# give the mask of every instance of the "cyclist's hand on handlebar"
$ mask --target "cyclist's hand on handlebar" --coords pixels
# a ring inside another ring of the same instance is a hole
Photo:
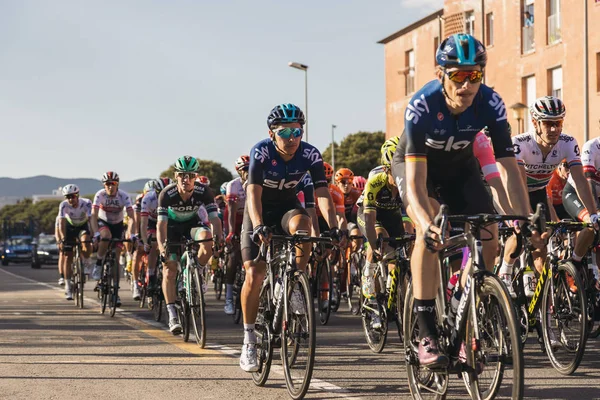
[[[93,242],[95,243],[99,242],[100,238],[100,233],[98,230],[96,233],[95,231],[93,238]]]
[[[270,228],[264,225],[257,225],[259,226],[255,227],[252,235],[252,240],[256,243],[263,243],[266,245],[268,244],[272,236],[272,232]]]
[[[234,234],[234,232],[229,232],[229,233],[226,238],[225,241],[228,245],[231,245],[233,240]]]
[[[432,252],[436,252],[442,249],[443,247],[441,243],[442,233],[441,228],[431,223],[427,228],[424,233],[424,237],[426,244],[427,249]]]

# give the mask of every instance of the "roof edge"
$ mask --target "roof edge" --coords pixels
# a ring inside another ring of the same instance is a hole
[[[440,9],[429,15],[421,19],[389,36],[377,42],[379,44],[385,44],[419,27],[443,15],[443,9]]]

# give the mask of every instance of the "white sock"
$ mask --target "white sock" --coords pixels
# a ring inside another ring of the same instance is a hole
[[[503,261],[500,268],[499,274],[502,275],[511,275],[512,277],[514,262],[509,264],[504,259]]]
[[[177,318],[177,313],[176,309],[175,304],[167,304],[167,310],[169,315],[169,319],[172,319]]]
[[[365,261],[364,267],[363,270],[363,276],[368,277],[373,277],[377,265],[376,263],[372,263],[368,261]]]
[[[248,324],[244,323],[244,339],[243,343],[246,344],[252,343],[256,343],[256,336],[254,331],[255,327],[255,323]]]

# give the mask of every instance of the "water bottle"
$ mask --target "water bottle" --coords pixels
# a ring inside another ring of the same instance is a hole
[[[523,282],[525,295],[529,298],[533,296],[535,292],[536,282],[535,275],[533,271],[530,267],[531,266],[527,266],[524,272],[523,277]]]
[[[450,278],[447,285],[446,295],[446,299],[449,303],[454,290],[454,289],[458,282],[458,274],[453,274]]]

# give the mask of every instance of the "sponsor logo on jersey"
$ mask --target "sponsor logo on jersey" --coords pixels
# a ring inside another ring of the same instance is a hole
[[[277,162],[274,158],[271,162],[271,163],[273,166],[277,166]]]
[[[576,145],[575,144],[574,151],[576,155],[576,156],[580,156],[580,152],[579,147],[580,146]]]
[[[189,212],[196,211],[200,208],[199,207],[198,205],[189,205],[185,206],[170,206],[169,208],[174,211],[179,212]]]
[[[417,124],[420,118],[425,112],[429,113],[430,111],[426,100],[424,94],[421,94],[420,99],[418,98],[411,103],[407,104],[407,109],[405,115],[405,120],[411,120],[415,124]]]
[[[459,128],[458,131],[461,132],[478,132],[481,130],[479,129],[473,128],[473,126],[468,124],[466,128]]]
[[[262,163],[266,160],[265,159],[269,158],[269,151],[267,147],[265,145],[264,147],[258,148],[255,149],[255,151],[254,158]]]
[[[531,141],[531,136],[529,135],[525,135],[527,136],[518,136],[516,137],[517,141],[522,142],[527,142]]]
[[[498,115],[498,116],[495,121],[500,121],[507,120],[507,114],[505,105],[502,99],[497,93],[493,92],[492,94],[492,98],[489,102],[489,103],[496,111]]]
[[[558,139],[568,143],[574,140],[574,138],[568,135],[561,134]]]
[[[116,198],[107,198],[105,202],[104,206],[109,207],[113,206],[115,207],[119,207],[121,206],[120,199]]]
[[[437,118],[439,121],[443,121],[444,120],[444,116],[443,113],[439,112],[438,111]]]
[[[447,151],[460,150],[466,148],[471,142],[468,140],[455,141],[455,136],[450,136],[447,141],[443,140],[436,140],[429,138],[426,139],[426,145],[434,149],[437,149]]]
[[[281,190],[286,189],[290,189],[296,187],[300,181],[299,180],[286,182],[286,179],[282,179],[278,181],[268,179],[264,179],[263,184],[264,187]]]
[[[178,189],[177,191],[177,186],[172,186],[174,187],[170,189],[167,193],[167,195],[171,196],[176,193],[177,193]]]
[[[306,173],[301,180],[305,186],[313,185],[311,178],[311,176],[307,173]]]
[[[321,156],[319,152],[316,148],[313,147],[311,148],[304,149],[303,153],[303,157],[312,161],[311,164],[312,165],[318,162],[321,162],[322,160]]]

